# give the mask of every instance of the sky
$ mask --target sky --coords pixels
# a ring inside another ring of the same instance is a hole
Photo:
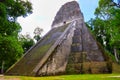
[[[57,12],[60,8],[63,5],[67,2],[74,1],[74,0],[49,0],[51,1],[45,0],[29,0],[32,4],[33,9],[33,13],[25,18],[21,17],[19,17],[17,21],[19,22],[22,27],[22,31],[21,34],[25,34],[28,33],[32,36],[30,37],[33,37],[33,33],[35,28],[38,27],[42,28],[43,30],[42,36],[43,35],[45,35],[51,28],[52,23]],[[85,21],[87,21],[91,19],[89,18],[94,18],[94,13],[95,9],[98,5],[98,1],[100,0],[75,0],[76,1],[78,2],[81,10],[83,12]]]

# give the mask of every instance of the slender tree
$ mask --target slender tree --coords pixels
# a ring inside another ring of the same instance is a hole
[[[41,33],[43,32],[43,29],[38,27],[36,27],[34,31],[34,38],[37,42],[41,37]]]

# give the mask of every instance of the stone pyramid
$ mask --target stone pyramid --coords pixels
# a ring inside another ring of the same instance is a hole
[[[98,43],[94,38],[86,26],[84,22],[83,14],[82,13],[80,9],[79,4],[75,1],[71,1],[73,2],[69,2],[63,5],[57,13],[54,19],[51,30],[29,50],[26,53],[22,58],[11,67],[10,67],[6,73],[8,75],[17,75],[36,76],[50,75],[67,74],[71,74],[90,73],[108,73],[110,72],[106,58],[104,57],[104,53],[98,44]]]

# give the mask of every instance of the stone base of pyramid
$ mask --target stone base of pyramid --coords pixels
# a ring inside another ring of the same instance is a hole
[[[69,64],[67,65],[66,74],[97,74],[106,73],[110,73],[111,71],[109,68],[111,67],[108,65],[111,65],[111,63],[105,62],[83,62],[83,63]]]

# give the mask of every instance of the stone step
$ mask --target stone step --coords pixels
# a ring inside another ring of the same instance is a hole
[[[74,36],[72,39],[72,41],[73,45],[75,43],[80,43],[81,45],[81,37],[79,36]]]
[[[87,52],[71,52],[70,56],[69,54],[69,59],[68,63],[81,63],[89,61],[87,59]]]
[[[74,36],[80,36],[81,34],[81,30],[79,28],[75,28],[77,29],[74,31]]]
[[[83,67],[82,63],[80,63],[74,64],[76,63],[70,64],[68,62],[66,69],[66,73],[71,74],[77,74],[75,73],[79,74],[82,73],[82,69]]]
[[[82,51],[82,45],[80,45],[80,43],[77,44],[73,44],[71,45],[71,52],[81,52]],[[79,44],[79,45],[78,44]]]

